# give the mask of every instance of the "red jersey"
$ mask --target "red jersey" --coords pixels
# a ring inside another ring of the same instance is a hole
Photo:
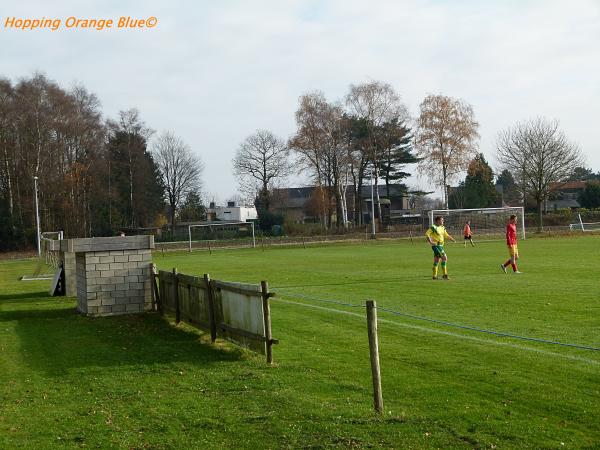
[[[507,245],[516,245],[517,243],[517,237],[516,224],[508,223],[506,229],[506,237]]]
[[[464,232],[464,236],[468,237],[471,236],[471,230],[470,225],[466,224],[465,223]]]

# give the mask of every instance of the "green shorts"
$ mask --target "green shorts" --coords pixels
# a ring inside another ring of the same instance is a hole
[[[441,257],[445,256],[445,253],[443,245],[433,245],[432,248],[434,255],[434,257]]]

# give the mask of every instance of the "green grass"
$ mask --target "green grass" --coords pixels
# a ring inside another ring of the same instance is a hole
[[[278,296],[272,300],[272,334],[281,341],[274,349],[275,366],[267,367],[262,358],[223,342],[211,347],[203,334],[183,325],[176,327],[154,314],[91,319],[74,313],[75,299],[46,297],[47,282],[18,282],[16,277],[33,271],[33,261],[0,262],[0,448],[98,447],[155,448],[600,448],[600,352],[501,337],[380,312],[379,337],[385,411],[381,418],[373,413],[366,321],[363,307],[349,307],[327,301],[363,305],[366,299],[376,300],[380,308],[452,323],[554,341],[600,348],[600,320],[599,279],[592,255],[600,240],[596,235],[577,238],[533,239],[519,243],[522,275],[504,275],[497,266],[507,257],[502,242],[482,243],[475,248],[448,244],[450,282],[430,280],[431,252],[427,244],[402,241],[302,248],[254,249],[154,255],[158,268],[192,274],[210,273],[211,278],[256,283],[265,278]]]

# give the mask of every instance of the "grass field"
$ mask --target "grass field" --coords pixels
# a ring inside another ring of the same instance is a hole
[[[233,250],[155,255],[158,268],[192,274],[208,273],[215,279],[256,283],[266,279],[277,296],[272,302],[272,329],[280,344],[274,348],[275,366],[267,367],[262,358],[223,342],[211,347],[203,335],[184,325],[176,327],[154,314],[91,319],[74,313],[75,299],[46,297],[47,282],[18,282],[17,277],[32,271],[34,261],[0,262],[0,448],[88,447],[93,448],[530,448],[600,448],[600,351],[505,337],[407,317],[411,315],[454,324],[544,340],[600,348],[600,278],[591,256],[600,243],[598,235],[555,239],[531,239],[520,243],[522,275],[504,275],[497,266],[507,257],[503,242],[484,242],[474,248],[448,244],[450,282],[431,280],[431,251],[425,243],[390,241],[356,245]],[[374,415],[364,303],[368,298],[378,301],[380,350],[385,413]]]

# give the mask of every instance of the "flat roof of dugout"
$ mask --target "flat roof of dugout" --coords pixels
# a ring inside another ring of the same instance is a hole
[[[154,236],[150,235],[142,235],[138,236],[130,236],[81,238],[60,240],[61,241],[52,241],[51,250],[60,250],[66,252],[72,252],[76,253],[108,251],[122,250],[151,249],[155,248],[154,240]]]

